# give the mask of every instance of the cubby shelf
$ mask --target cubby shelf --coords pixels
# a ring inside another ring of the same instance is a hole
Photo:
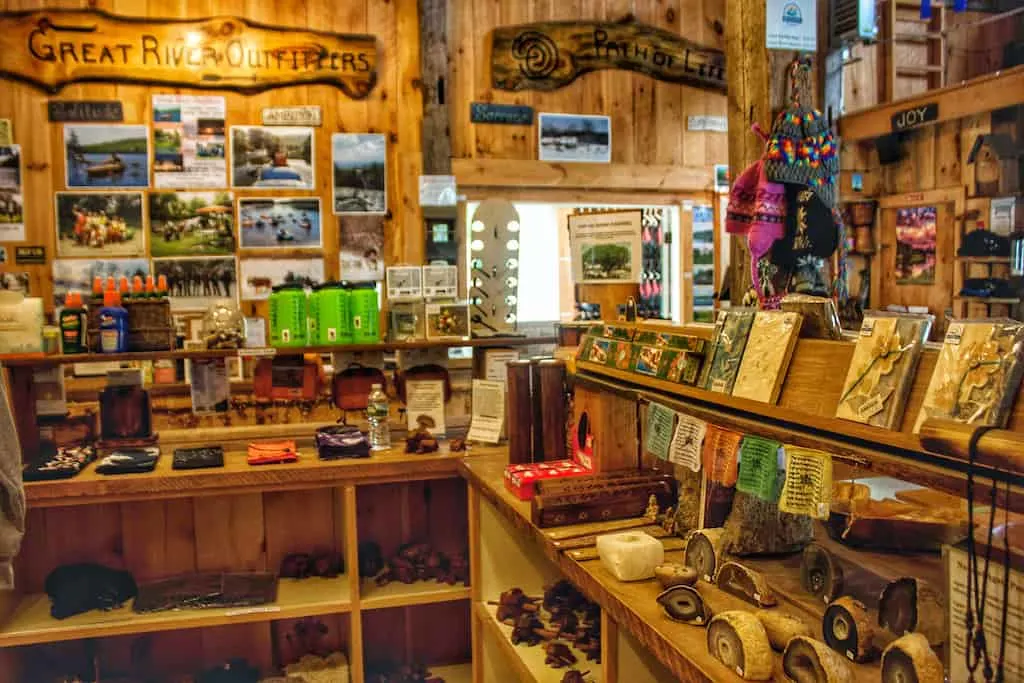
[[[481,628],[487,632],[487,636],[498,642],[499,647],[507,656],[508,662],[522,683],[560,683],[567,669],[555,669],[545,664],[545,652],[542,646],[521,646],[513,645],[510,639],[512,628],[498,621],[493,607],[483,603],[475,603],[474,608],[474,618],[480,622]],[[579,661],[575,668],[589,672],[587,679],[596,683],[602,683],[603,677],[601,664],[594,662],[587,662],[584,654],[574,648],[570,648]]]
[[[334,579],[279,580],[277,602],[262,606],[166,611],[143,614],[133,613],[129,604],[112,611],[93,611],[60,620],[50,617],[50,598],[44,594],[26,594],[16,603],[9,619],[0,630],[0,647],[6,647],[60,641],[248,623],[348,612],[351,608],[349,578],[344,575]]]
[[[371,581],[364,581],[360,589],[360,605],[363,610],[381,609],[470,599],[470,589],[460,584],[452,586],[434,581],[420,581],[410,584],[392,582],[384,586],[377,586]]]

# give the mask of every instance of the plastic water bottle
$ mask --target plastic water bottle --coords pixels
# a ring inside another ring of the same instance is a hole
[[[383,391],[382,384],[373,384],[368,398],[367,415],[370,427],[369,435],[371,450],[388,450],[391,446],[391,436],[388,422],[389,404],[387,394]]]

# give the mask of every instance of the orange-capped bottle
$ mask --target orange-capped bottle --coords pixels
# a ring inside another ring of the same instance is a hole
[[[159,296],[164,297],[168,296],[168,283],[166,275],[159,275],[157,282],[157,291]]]
[[[132,297],[138,299],[143,298],[144,293],[143,286],[143,281],[141,275],[137,275],[133,277],[132,286]]]
[[[147,275],[145,281],[145,296],[148,298],[155,298],[158,296],[156,290],[156,286],[152,275]]]

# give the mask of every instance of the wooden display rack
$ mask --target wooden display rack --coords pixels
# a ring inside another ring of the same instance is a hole
[[[327,625],[329,644],[348,653],[353,681],[360,681],[372,662],[403,661],[445,665],[434,669],[456,683],[469,680],[469,587],[426,582],[380,586],[358,577],[358,542],[373,539],[387,558],[403,543],[424,540],[445,554],[467,551],[466,485],[457,475],[457,454],[410,456],[392,452],[366,460],[318,461],[308,436],[311,426],[291,427],[304,455],[300,463],[252,468],[245,463],[245,443],[226,444],[226,465],[222,470],[171,471],[169,443],[163,443],[164,455],[155,473],[106,477],[89,470],[68,481],[26,483],[28,533],[16,562],[17,592],[5,594],[0,629],[0,680],[17,681],[32,660],[82,651],[84,640],[101,638],[96,651],[115,662],[126,648],[146,647],[155,666],[189,670],[218,665],[230,657],[244,657],[264,670],[293,661],[285,637],[299,618],[316,617]],[[52,619],[42,584],[48,573],[58,565],[90,561],[131,570],[138,582],[195,571],[276,571],[286,553],[331,549],[344,554],[346,573],[336,579],[281,580],[276,603],[252,608],[184,610],[135,615],[128,606],[109,612],[93,611],[63,620]]]

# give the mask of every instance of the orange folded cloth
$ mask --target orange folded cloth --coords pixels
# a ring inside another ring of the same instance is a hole
[[[247,464],[254,465],[294,462],[298,460],[299,455],[296,449],[295,440],[283,440],[281,441],[255,442],[249,444],[247,450]]]

